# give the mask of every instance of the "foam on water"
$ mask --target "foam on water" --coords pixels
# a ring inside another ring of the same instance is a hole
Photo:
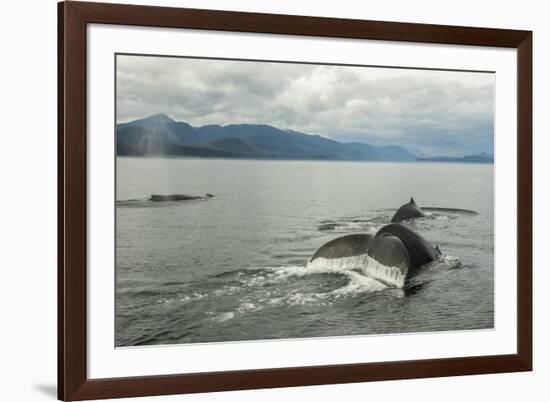
[[[274,306],[288,305],[293,306],[297,306],[314,305],[319,307],[322,306],[326,306],[331,304],[330,300],[326,300],[332,295],[329,293],[310,293],[294,292],[294,293],[280,297],[272,298],[265,301],[268,304]]]
[[[209,303],[218,298],[222,298],[246,292],[255,292],[235,306],[233,311],[218,313],[210,319],[217,322],[232,320],[236,317],[263,310],[267,306],[328,306],[343,298],[353,297],[365,293],[371,293],[389,289],[399,289],[404,287],[405,279],[399,268],[383,265],[366,254],[356,256],[333,259],[318,258],[303,265],[294,265],[275,267],[262,267],[245,269],[218,274],[216,278],[230,279],[229,283],[220,283],[220,287],[200,292],[196,291],[188,294],[178,293],[172,297],[162,298],[157,303],[167,304],[175,302],[185,303],[199,301]],[[316,276],[320,284],[330,285],[328,289],[315,292],[301,286],[286,293],[278,290],[278,286],[274,287],[269,286],[275,284],[292,284],[295,278]],[[330,275],[325,274],[334,274],[342,276],[346,279],[344,284]],[[448,262],[457,261],[450,257]],[[333,288],[335,284],[339,284],[337,288]]]
[[[478,215],[480,214],[476,211],[468,209],[453,208],[431,207],[421,207],[422,211],[442,212],[454,214],[471,215]]]
[[[241,271],[238,275],[241,284],[246,287],[256,287],[274,283],[287,281],[292,278],[299,278],[316,275],[331,274],[344,275],[348,280],[346,285],[330,292],[311,294],[294,293],[292,297],[286,296],[272,299],[274,303],[285,302],[292,304],[305,304],[332,296],[338,296],[357,294],[367,292],[374,292],[390,288],[402,288],[405,283],[405,276],[398,267],[387,266],[380,263],[366,254],[356,256],[332,259],[320,258],[310,261],[305,265],[298,265],[258,268],[248,270],[248,275]]]
[[[234,318],[235,314],[234,312],[225,312],[221,314],[220,314],[213,318],[213,320],[218,322],[222,322],[230,320]]]
[[[310,263],[306,266],[290,266],[273,269],[273,273],[272,280],[276,280],[280,281],[287,280],[293,277],[297,278],[315,275],[332,274],[344,275],[348,281],[344,286],[325,293],[309,293],[297,292],[290,295],[279,298],[273,299],[271,304],[280,304],[281,302],[292,305],[319,304],[324,304],[334,297],[351,296],[362,293],[369,293],[387,289],[392,286],[398,286],[399,281],[394,280],[394,283],[382,280],[373,276],[368,275],[368,271],[365,267],[360,265],[361,258],[354,260],[349,257],[344,259],[340,259],[340,264],[333,260],[323,259],[331,262],[324,264],[316,260],[316,264]],[[358,268],[361,272],[355,272]],[[376,263],[371,263],[371,267]],[[388,277],[392,275],[385,275]]]
[[[255,297],[244,299],[231,313],[224,313],[212,319],[221,322],[234,318],[235,314],[239,315],[262,310],[267,305],[329,305],[338,299],[344,297],[352,297],[359,294],[376,292],[392,288],[403,288],[405,283],[405,275],[401,273],[400,268],[383,265],[366,254],[356,256],[333,259],[319,258],[309,262],[305,265],[292,265],[276,267],[262,267],[245,269],[218,274],[215,278],[224,278],[224,282],[214,289],[192,292],[187,294],[179,292],[173,296],[158,299],[157,303],[161,304],[199,302],[205,302],[209,303],[213,300],[247,292],[255,292]],[[316,276],[320,284],[329,285],[329,289],[315,292],[305,288],[293,289],[287,294],[278,291],[278,286],[274,287],[270,285],[291,284],[296,278]],[[342,275],[347,281],[335,289],[333,285],[343,283],[326,274]],[[451,265],[456,264],[456,259],[450,257],[445,262]],[[231,281],[225,283],[226,278]]]
[[[320,221],[317,227],[319,231],[343,232],[342,233],[359,231],[374,234],[389,221],[388,213],[369,217],[360,216],[342,217],[341,218],[324,220]]]
[[[370,233],[374,233],[383,226],[379,222],[364,221],[351,221],[341,220],[339,221],[329,221],[322,223],[318,226],[318,230],[324,231],[346,232],[351,231],[360,231]]]
[[[362,293],[374,292],[394,287],[402,287],[404,283],[404,277],[399,276],[399,269],[394,267],[387,267],[379,263],[367,255],[334,259],[318,259],[305,265],[298,265],[249,269],[247,276],[243,271],[238,274],[242,286],[260,288],[266,285],[290,281],[294,278],[298,278],[328,274],[344,275],[348,281],[344,286],[334,290],[318,293],[314,293],[299,291],[284,295],[269,295],[265,302],[272,305],[286,304],[291,305],[319,304],[329,302],[331,298]],[[244,310],[255,310],[255,306],[241,305],[240,312]],[[324,277],[322,281],[329,281],[333,279]]]
[[[239,313],[250,312],[248,311],[252,312],[262,310],[262,307],[255,304],[256,303],[248,302],[244,302],[240,304],[237,310]]]
[[[441,255],[439,259],[434,261],[434,263],[438,263],[449,269],[458,268],[460,268],[462,265],[461,261],[456,257],[451,255]]]
[[[350,279],[349,283],[345,286],[341,288],[337,289],[332,292],[335,296],[341,296],[352,295],[362,293],[380,291],[388,288],[388,286],[381,282],[375,279],[358,273],[350,270],[347,274]]]

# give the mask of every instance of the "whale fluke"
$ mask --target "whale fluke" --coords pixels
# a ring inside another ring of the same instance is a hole
[[[424,212],[417,206],[412,196],[410,202],[401,206],[396,212],[393,216],[391,220],[392,223],[399,222],[408,219],[426,216]]]
[[[340,267],[344,266],[348,269],[362,268],[367,275],[387,284],[403,288],[406,280],[417,272],[419,267],[437,259],[441,254],[439,247],[435,247],[427,240],[405,225],[398,223],[392,223],[381,228],[374,237],[369,234],[355,234],[343,236],[332,240],[322,246],[316,251],[308,262],[308,266],[317,266],[321,264]]]
[[[410,260],[407,248],[399,238],[395,236],[388,235],[386,236],[376,236],[372,242],[367,252],[367,254],[378,262],[386,266],[398,268],[403,276],[407,275],[410,267]]]
[[[411,267],[417,267],[428,263],[438,258],[441,254],[438,248],[436,248],[426,239],[408,227],[399,223],[393,223],[385,226],[377,232],[376,237],[383,236],[394,236],[400,239],[408,251]]]
[[[310,261],[311,262],[318,258],[334,259],[338,258],[351,257],[366,254],[370,244],[373,240],[373,236],[369,234],[352,234],[337,238],[325,244],[317,250],[311,258]]]

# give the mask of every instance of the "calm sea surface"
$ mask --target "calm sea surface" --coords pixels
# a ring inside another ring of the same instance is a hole
[[[117,162],[116,346],[226,341],[493,328],[494,319],[493,286],[493,165],[430,163],[390,163],[134,158],[118,157]],[[402,289],[388,287],[366,276],[342,267],[307,269],[307,262],[316,249],[331,239],[350,233],[373,233],[389,222],[396,209],[412,196],[421,207],[430,207],[428,217],[406,223],[441,249],[444,258],[427,266]],[[157,203],[147,200],[150,195],[172,193],[196,195],[214,194],[215,198],[193,201]],[[473,210],[479,214],[455,211],[450,208]]]

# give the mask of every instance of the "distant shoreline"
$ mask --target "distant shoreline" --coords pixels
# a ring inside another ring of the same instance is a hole
[[[458,163],[466,163],[489,164],[494,164],[494,158],[483,158],[476,156],[469,156],[467,157],[442,157],[424,158],[420,158],[415,161],[422,163],[430,162],[441,163],[445,162]]]
[[[468,164],[477,164],[492,165],[495,163],[492,161],[479,161],[449,160],[441,160],[421,159],[423,160],[418,160],[414,162],[421,163],[449,163]]]
[[[116,158],[150,159],[179,159],[202,160],[235,160],[258,161],[300,162],[316,162],[357,163],[382,163],[387,164],[391,163],[406,164],[418,164],[416,163],[427,164],[431,163],[438,164],[445,164],[486,165],[493,165],[493,162],[454,160],[442,160],[438,159],[434,160],[426,159],[419,159],[415,161],[385,161],[369,160],[317,159],[291,158],[275,158],[233,157],[216,157],[210,156],[206,157],[178,155],[144,155],[140,156],[136,155],[116,155]]]

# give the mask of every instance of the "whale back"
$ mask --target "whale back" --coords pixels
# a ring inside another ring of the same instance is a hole
[[[350,234],[330,241],[318,249],[311,258],[310,261],[313,261],[318,258],[324,258],[331,259],[355,256],[362,255],[366,253],[373,239],[373,236],[369,234]]]
[[[399,223],[392,223],[381,228],[377,233],[375,237],[384,236],[394,236],[400,239],[407,250],[409,255],[411,268],[415,268],[430,262],[438,258],[441,253],[429,241],[406,226]]]
[[[150,198],[151,201],[158,202],[176,201],[180,201],[195,200],[202,199],[204,198],[200,196],[196,196],[181,194],[172,194],[164,195],[156,194],[152,194]]]
[[[412,196],[410,202],[403,205],[399,208],[393,216],[391,220],[392,223],[400,222],[407,219],[422,217],[426,216],[424,212],[417,206]]]

